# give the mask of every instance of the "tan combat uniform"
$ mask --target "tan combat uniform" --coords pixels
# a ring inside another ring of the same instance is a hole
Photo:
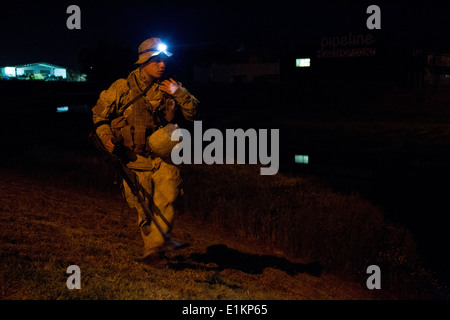
[[[93,121],[97,126],[97,133],[104,144],[111,138],[121,134],[123,141],[123,145],[134,151],[136,157],[126,165],[135,172],[141,184],[152,197],[148,204],[150,209],[156,214],[161,213],[168,222],[172,224],[175,212],[174,203],[180,192],[181,179],[179,169],[168,161],[152,154],[148,147],[146,140],[151,133],[159,127],[153,116],[157,110],[161,109],[166,112],[166,118],[171,118],[171,110],[179,107],[185,119],[193,121],[197,113],[198,100],[179,84],[180,88],[171,96],[159,90],[159,82],[148,83],[141,75],[140,70],[136,69],[125,79],[119,79],[112,84],[109,89],[101,92],[99,100],[93,109]],[[144,257],[157,252],[158,248],[164,244],[164,238],[152,222],[151,225],[141,228],[141,232],[144,242]],[[125,196],[130,208],[136,208],[138,212],[138,224],[142,226],[145,218],[144,212],[136,197],[131,192],[130,188],[124,180]],[[147,87],[144,97],[127,106],[136,96],[144,92]],[[170,228],[156,215],[165,232],[170,232]]]

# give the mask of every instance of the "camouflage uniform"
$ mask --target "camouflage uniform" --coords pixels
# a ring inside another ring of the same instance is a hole
[[[171,224],[173,220],[175,211],[174,203],[180,192],[181,179],[179,169],[168,161],[152,154],[146,142],[149,135],[162,125],[155,120],[156,111],[161,110],[163,114],[174,108],[179,108],[186,119],[193,121],[197,113],[198,100],[193,96],[179,83],[179,89],[171,96],[159,90],[159,82],[156,80],[151,83],[147,83],[139,68],[130,73],[127,79],[119,79],[112,84],[109,89],[101,92],[99,100],[93,109],[93,123],[98,125],[96,132],[105,145],[110,138],[121,135],[123,139],[123,145],[129,148],[134,156],[126,165],[135,172],[141,184],[152,197],[149,201],[149,208],[156,214],[161,213],[166,220]],[[160,246],[164,244],[164,239],[153,223],[149,226],[142,226],[145,220],[145,214],[137,199],[131,192],[130,188],[124,180],[125,197],[130,207],[138,209],[138,223],[141,227],[141,232],[144,242],[144,258],[156,252]],[[136,96],[148,88],[142,98],[127,106]],[[171,230],[163,221],[160,224],[166,232]],[[155,216],[161,221],[160,216]]]

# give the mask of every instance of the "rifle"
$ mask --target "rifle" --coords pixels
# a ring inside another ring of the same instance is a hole
[[[159,222],[155,217],[155,213],[150,210],[144,198],[151,199],[151,197],[139,182],[136,174],[126,166],[122,159],[116,154],[108,152],[94,129],[89,135],[89,138],[93,144],[100,152],[106,161],[112,163],[118,173],[126,182],[130,188],[132,193],[136,196],[144,211],[146,217],[140,225],[141,227],[146,225],[149,221],[148,219],[152,220],[159,231],[162,235],[166,243],[172,242],[168,233],[163,230]],[[162,219],[166,225],[170,227],[168,222],[162,214],[158,214]],[[120,140],[113,138],[113,143],[120,146]]]

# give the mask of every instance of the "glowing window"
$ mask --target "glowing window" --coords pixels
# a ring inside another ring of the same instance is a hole
[[[309,156],[307,155],[295,155],[295,163],[304,164],[308,164],[309,162]]]
[[[296,67],[310,67],[310,58],[299,58],[301,59],[296,59]]]
[[[56,69],[54,69],[54,76],[58,77],[62,77],[64,80],[67,76],[66,69],[58,68]]]
[[[9,76],[10,77],[15,77],[16,75],[15,68],[13,67],[5,67],[4,69],[5,75]]]

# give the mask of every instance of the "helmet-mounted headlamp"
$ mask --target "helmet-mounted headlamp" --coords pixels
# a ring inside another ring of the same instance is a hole
[[[143,54],[147,52],[153,52],[151,56],[152,57],[158,55],[162,52],[163,53],[169,57],[173,55],[173,54],[167,51],[167,45],[163,43],[159,43],[156,47],[150,48],[139,52],[139,55]]]

